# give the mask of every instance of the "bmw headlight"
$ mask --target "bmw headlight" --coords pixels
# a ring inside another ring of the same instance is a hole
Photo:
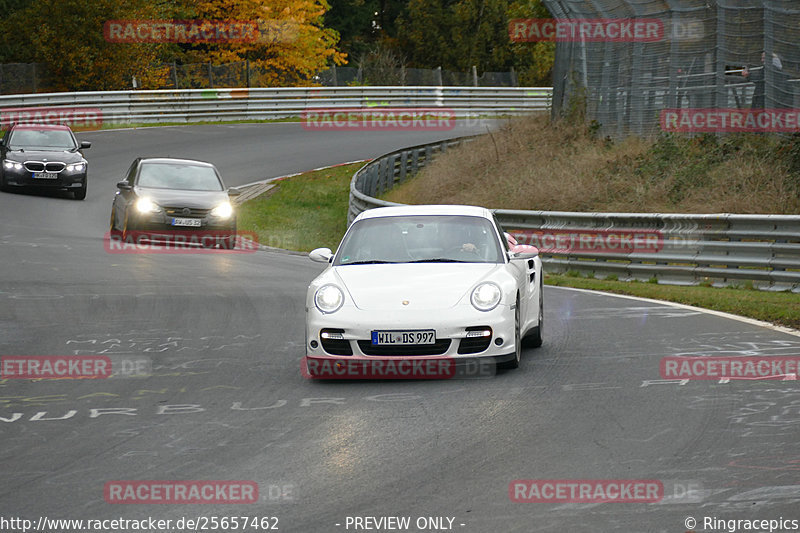
[[[318,309],[324,313],[333,313],[342,307],[344,300],[344,294],[336,285],[324,285],[317,290],[314,300]]]
[[[500,302],[502,296],[502,292],[497,284],[490,282],[484,282],[475,287],[470,298],[472,304],[478,311],[489,311],[495,308]]]
[[[213,216],[221,218],[229,218],[233,213],[233,207],[229,202],[225,202],[212,209],[211,214]]]
[[[3,163],[4,168],[11,170],[22,170],[23,168],[23,164],[21,163],[9,160],[4,160]]]
[[[157,212],[159,209],[158,205],[153,202],[153,201],[146,197],[142,197],[137,200],[135,204],[136,209],[141,213],[145,214],[150,213]]]
[[[83,172],[86,168],[86,162],[80,162],[76,163],[70,164],[66,166],[66,170],[69,172]]]

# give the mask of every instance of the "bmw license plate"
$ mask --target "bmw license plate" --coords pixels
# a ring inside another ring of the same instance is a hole
[[[45,172],[33,172],[32,175],[33,179],[55,179],[59,178],[57,173]]]
[[[371,332],[372,340],[372,345],[427,345],[435,343],[435,330],[395,330],[383,331],[377,330]]]
[[[193,218],[172,218],[172,225],[175,226],[201,227],[201,219]]]

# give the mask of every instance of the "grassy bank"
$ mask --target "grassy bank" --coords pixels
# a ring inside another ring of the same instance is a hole
[[[667,134],[651,141],[632,137],[620,142],[594,137],[591,127],[549,123],[547,116],[511,120],[499,131],[444,154],[413,179],[385,194],[384,199],[404,203],[457,203],[482,205],[493,208],[533,210],[687,213],[767,213],[800,214],[800,135],[788,138],[750,134],[733,135],[719,139],[713,135],[702,135],[692,138]]]
[[[263,195],[244,203],[238,210],[238,231],[251,231],[257,234],[260,243],[273,247],[306,252],[318,247],[328,247],[335,250],[347,227],[347,215],[350,181],[355,171],[364,164],[357,163],[302,174],[278,182],[277,186]]]

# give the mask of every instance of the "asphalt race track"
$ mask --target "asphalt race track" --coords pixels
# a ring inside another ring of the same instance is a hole
[[[443,137],[443,133],[321,133],[304,131],[299,124],[252,124],[126,130],[78,134],[80,140],[91,140],[89,197],[81,203],[64,194],[0,193],[0,355],[108,355],[113,361],[142,360],[152,365],[151,377],[118,376],[100,380],[0,380],[0,517],[30,519],[171,519],[207,517],[276,517],[280,532],[392,531],[368,521],[358,530],[353,517],[410,517],[410,531],[511,532],[680,532],[691,530],[687,517],[697,519],[696,531],[724,531],[703,526],[703,519],[800,519],[800,382],[790,380],[661,382],[658,362],[669,355],[800,356],[800,337],[748,323],[681,308],[566,289],[546,288],[545,346],[524,352],[520,369],[481,380],[312,382],[301,377],[305,288],[322,267],[301,256],[274,252],[211,254],[109,254],[103,245],[114,187],[135,156],[159,155],[205,159],[218,165],[229,186],[376,155]],[[104,499],[104,485],[115,480],[245,480],[259,485],[259,502],[250,504],[111,504]],[[516,503],[509,498],[509,485],[515,480],[660,480],[665,492],[657,503]],[[486,129],[475,124],[449,133],[453,136]]]

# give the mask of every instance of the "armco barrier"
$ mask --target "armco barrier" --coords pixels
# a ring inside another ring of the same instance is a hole
[[[708,282],[718,285],[751,283],[760,288],[800,292],[800,216],[786,215],[591,213],[502,210],[498,208],[495,212],[502,226],[521,243],[539,245],[558,242],[556,236],[574,236],[575,243],[588,236],[587,246],[545,246],[542,258],[547,270],[553,272],[577,271],[603,278],[613,275],[622,280],[657,280],[662,283],[689,284]],[[373,160],[355,173],[351,182],[348,219],[352,221],[362,210],[398,204],[375,198],[412,175],[436,155],[473,138],[465,137],[398,150]],[[655,247],[619,247],[620,240],[635,238],[653,238]],[[592,247],[592,239],[610,235],[615,238],[601,250]]]
[[[8,122],[3,117],[4,111],[17,115],[26,109],[49,109],[56,113],[59,109],[100,111],[102,123],[108,125],[123,125],[133,123],[153,124],[175,122],[262,120],[300,117],[303,112],[313,109],[369,109],[382,107],[403,108],[442,108],[451,110],[456,117],[487,115],[515,115],[549,110],[552,88],[414,87],[308,87],[304,88],[270,88],[159,90],[59,93],[0,96],[0,122]]]

